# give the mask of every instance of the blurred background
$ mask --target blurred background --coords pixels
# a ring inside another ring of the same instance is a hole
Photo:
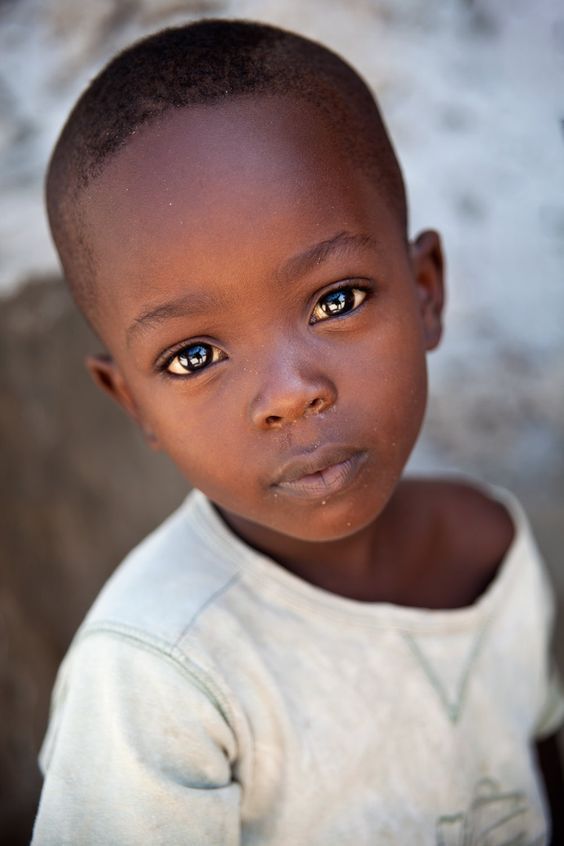
[[[145,33],[202,16],[236,16],[276,23],[318,39],[337,50],[361,72],[377,92],[403,164],[410,197],[412,234],[429,225],[443,232],[448,262],[449,300],[444,344],[429,358],[432,390],[426,428],[412,461],[412,470],[457,469],[513,489],[525,504],[550,567],[561,607],[564,603],[564,276],[564,5],[557,0],[268,0],[184,0],[102,0],[86,5],[67,0],[0,0],[0,663],[0,837],[6,846],[28,843],[40,785],[36,756],[45,727],[53,677],[70,639],[100,587],[124,554],[177,505],[188,489],[164,457],[150,453],[126,418],[91,384],[82,363],[86,353],[100,349],[75,310],[62,282],[44,219],[42,182],[50,150],[73,102],[90,79],[115,52]],[[561,669],[564,665],[564,608],[554,640]]]

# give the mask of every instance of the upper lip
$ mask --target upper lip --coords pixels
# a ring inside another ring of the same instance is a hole
[[[277,485],[293,482],[305,476],[319,472],[327,468],[346,461],[362,451],[355,447],[328,444],[318,448],[314,452],[304,453],[291,459],[283,465],[273,479],[272,485]]]

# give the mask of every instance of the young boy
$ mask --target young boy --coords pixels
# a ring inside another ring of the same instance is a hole
[[[549,837],[548,795],[554,812],[564,796],[553,736],[564,716],[564,702],[549,661],[552,596],[523,512],[511,495],[458,481],[400,478],[420,430],[426,399],[426,353],[439,343],[443,302],[441,245],[430,230],[408,243],[402,175],[372,96],[355,72],[327,49],[287,32],[246,22],[205,21],[152,36],[117,57],[85,91],[62,132],[49,168],[47,198],[51,227],[72,292],[109,352],[87,361],[94,378],[139,424],[153,448],[166,450],[195,488],[175,514],[129,555],[107,584],[78,633],[59,673],[51,722],[42,752],[45,784],[34,832],[34,844],[319,844],[545,844]]]

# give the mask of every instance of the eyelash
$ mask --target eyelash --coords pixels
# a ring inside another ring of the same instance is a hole
[[[208,369],[210,365],[226,359],[227,355],[217,347],[204,341],[194,341],[190,343],[184,342],[166,356],[162,362],[157,364],[157,368],[166,378],[190,378]],[[314,325],[354,312],[363,304],[369,295],[371,290],[368,286],[354,285],[340,285],[319,297],[312,311],[309,324]],[[189,370],[187,366],[183,373],[175,373],[169,370],[172,363],[184,353],[193,349],[192,356],[184,356],[188,363],[189,358],[194,358],[206,351],[211,351],[212,360],[202,366]],[[348,304],[352,307],[330,313],[325,312],[323,317],[314,318],[316,310],[321,309],[323,301],[330,302],[329,298],[333,297],[335,302],[340,295],[340,305],[348,305],[345,298],[349,295]],[[353,299],[351,305],[350,294]]]

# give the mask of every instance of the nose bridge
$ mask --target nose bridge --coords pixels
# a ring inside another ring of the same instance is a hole
[[[295,422],[304,417],[327,410],[336,400],[336,388],[324,363],[314,349],[302,339],[284,337],[284,339],[274,339],[263,349],[255,368],[257,379],[252,391],[250,406],[250,415],[253,423],[260,428],[277,428]]]

